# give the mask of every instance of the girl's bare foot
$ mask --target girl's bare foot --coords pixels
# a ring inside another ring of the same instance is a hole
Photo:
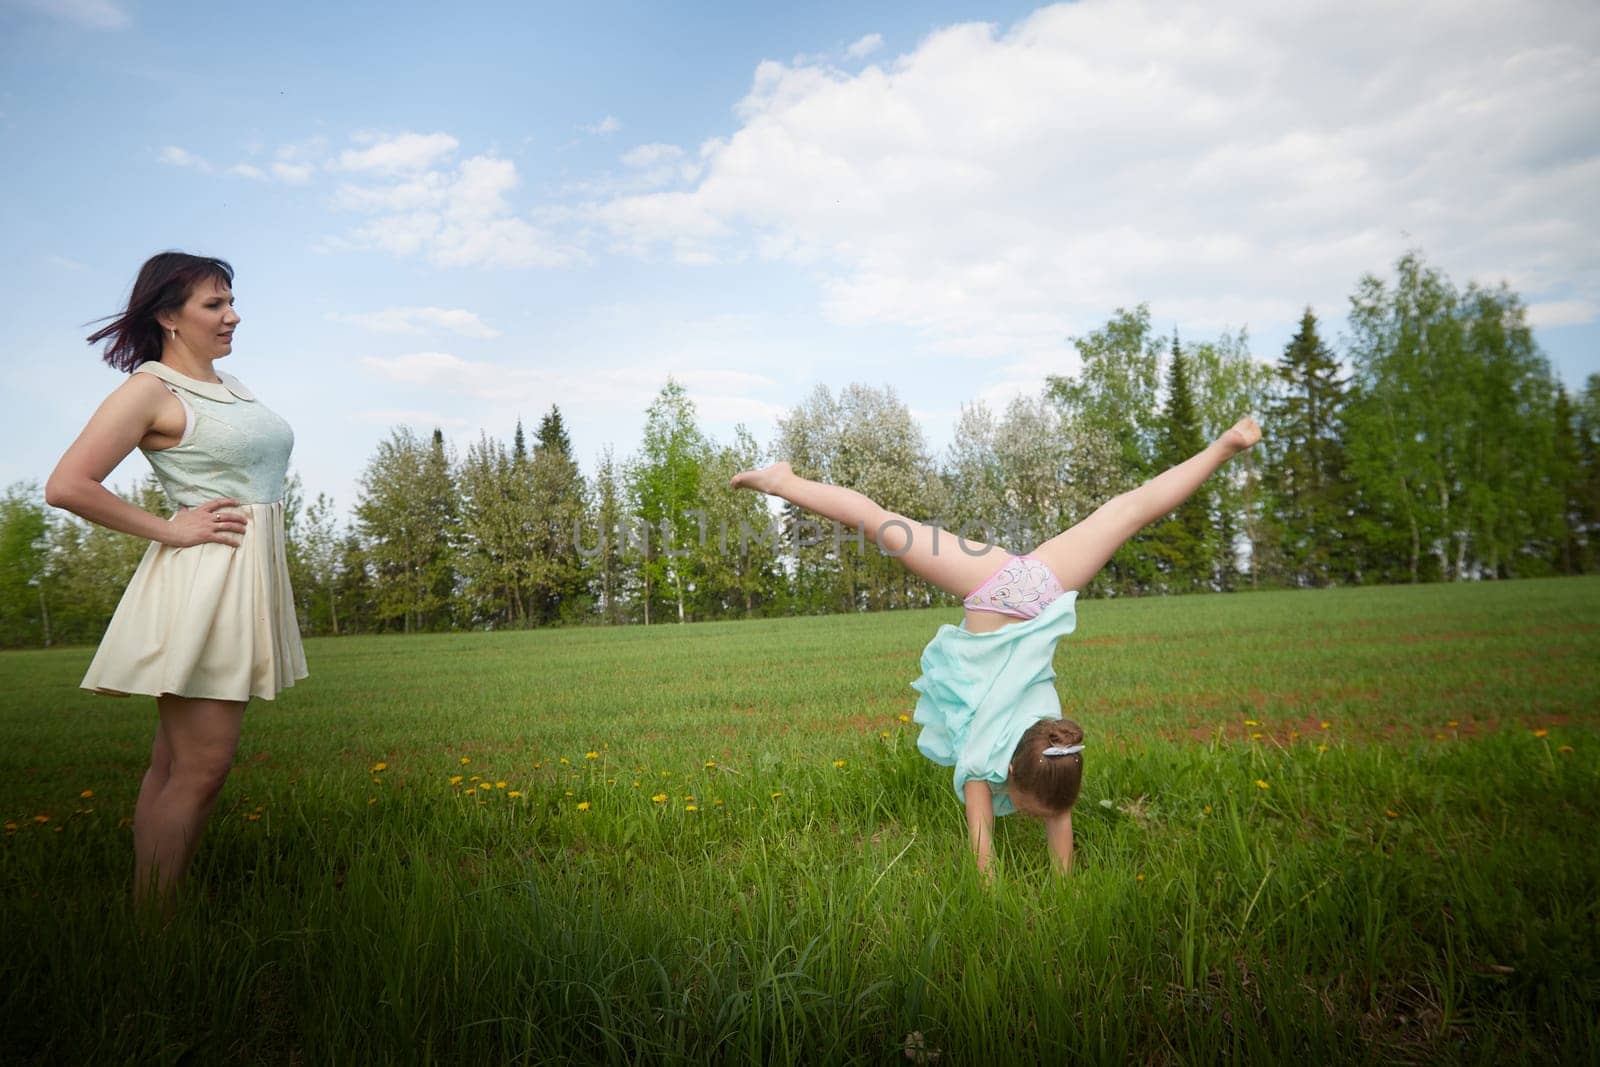
[[[1221,435],[1219,442],[1227,446],[1235,453],[1242,452],[1250,448],[1260,440],[1262,430],[1252,418],[1246,417],[1241,419],[1232,427]]]
[[[776,493],[783,480],[793,475],[790,463],[781,461],[764,468],[745,471],[737,474],[730,480],[730,487],[755,489],[770,494]]]

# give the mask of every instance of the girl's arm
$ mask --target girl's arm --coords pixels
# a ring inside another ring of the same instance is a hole
[[[1049,817],[1046,821],[1047,843],[1056,872],[1064,876],[1071,872],[1073,844],[1071,814],[1070,810],[1062,814]]]
[[[968,780],[964,786],[965,805],[969,834],[969,842],[974,852],[979,870],[987,875],[992,857],[992,841],[994,818],[992,792],[988,782],[977,780]]]
[[[104,487],[102,482],[135,447],[145,442],[158,448],[176,445],[183,432],[184,416],[181,405],[160,383],[143,374],[134,375],[106,399],[59,462],[46,483],[46,502],[110,529],[181,548],[209,541],[237,545],[246,523],[244,515],[216,510],[237,503],[231,500],[210,501],[196,508],[181,511],[169,522],[126,501]]]

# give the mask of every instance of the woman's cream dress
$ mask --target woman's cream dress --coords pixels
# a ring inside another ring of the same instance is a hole
[[[187,427],[178,446],[145,453],[174,507],[191,508],[217,498],[233,498],[249,519],[239,547],[213,542],[179,549],[153,541],[129,583],[81,686],[110,695],[146,694],[243,701],[253,696],[269,699],[307,674],[289,581],[284,543],[283,494],[294,434],[286,422],[263,405],[239,381],[224,373],[220,384],[193,380],[158,362],[146,362],[134,372],[156,375],[184,403]]]

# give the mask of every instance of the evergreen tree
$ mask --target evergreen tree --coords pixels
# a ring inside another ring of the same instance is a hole
[[[1292,584],[1322,586],[1349,575],[1344,542],[1349,493],[1341,432],[1345,395],[1337,361],[1318,335],[1316,318],[1309,306],[1276,367],[1283,388],[1271,414],[1276,519],[1282,532],[1277,542],[1285,578]]]
[[[1155,525],[1145,539],[1144,549],[1157,559],[1164,587],[1172,591],[1185,591],[1209,585],[1212,558],[1209,543],[1211,522],[1209,490],[1203,486],[1169,516]],[[1175,332],[1173,337],[1162,416],[1163,423],[1157,454],[1157,466],[1164,469],[1177,465],[1200,451],[1204,444],[1189,375],[1188,363]]]
[[[532,497],[530,549],[535,562],[532,583],[532,614],[541,625],[563,618],[580,619],[588,605],[579,554],[573,538],[583,515],[585,490],[582,476],[571,454],[571,444],[559,409],[553,406],[540,422],[531,470]]]

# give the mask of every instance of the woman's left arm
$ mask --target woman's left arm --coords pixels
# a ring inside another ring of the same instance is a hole
[[[1073,846],[1071,810],[1049,817],[1046,821],[1047,842],[1054,868],[1059,875],[1064,876],[1071,873]]]

